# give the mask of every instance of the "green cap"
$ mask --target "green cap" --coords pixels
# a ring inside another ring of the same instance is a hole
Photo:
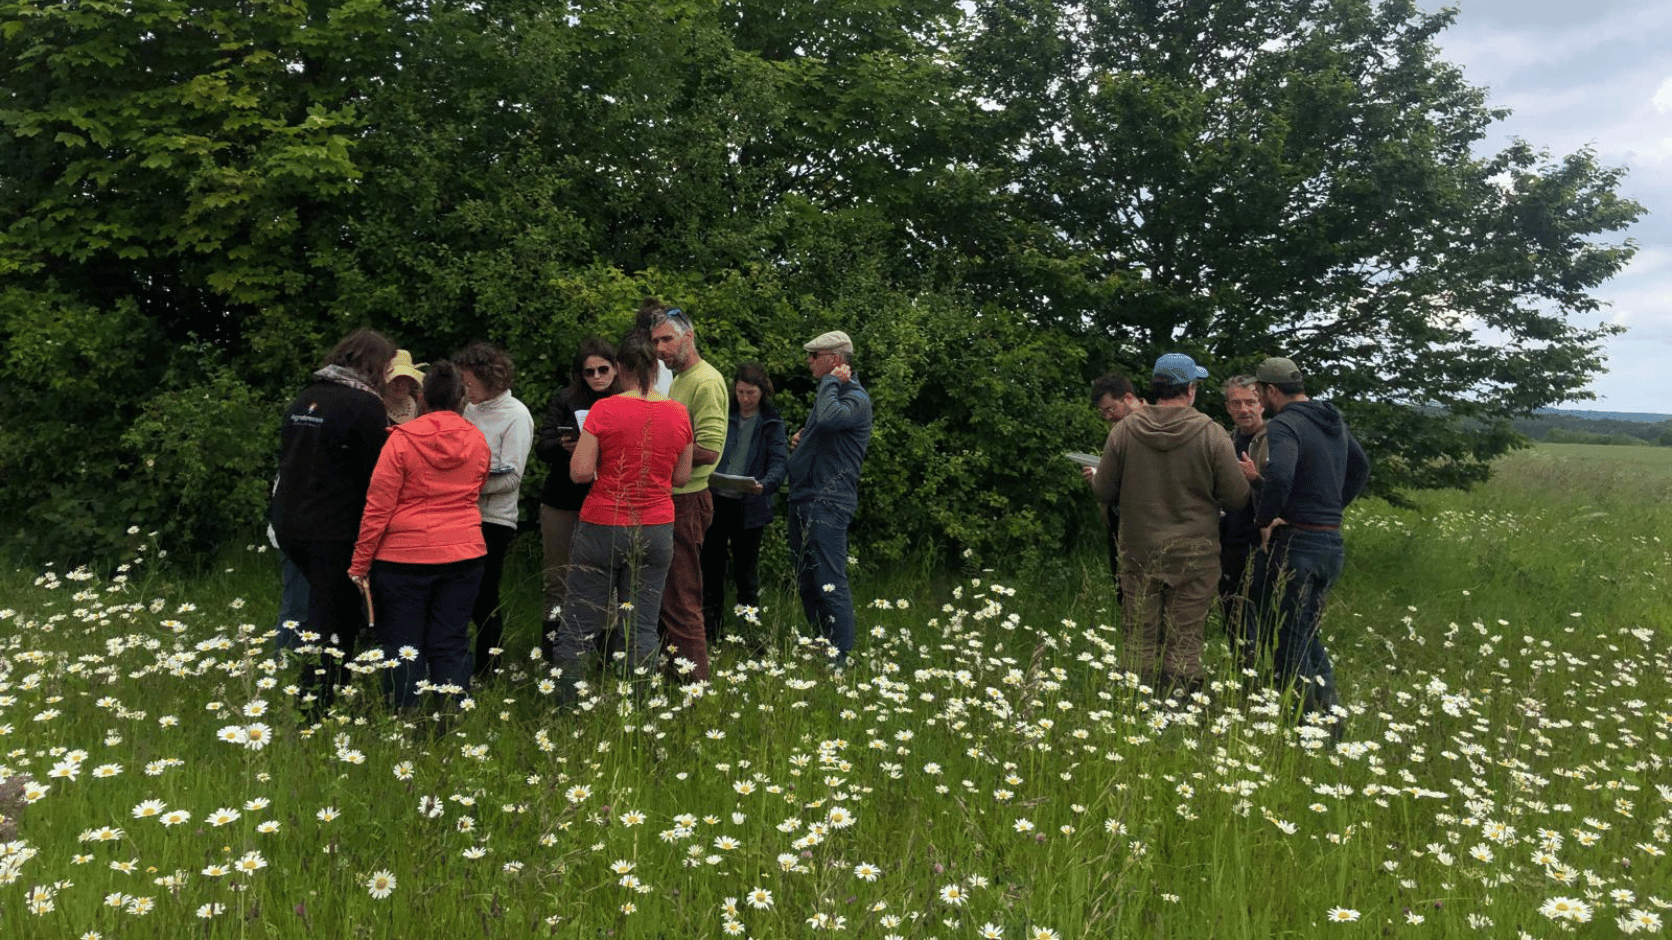
[[[1273,357],[1265,360],[1256,368],[1255,377],[1258,382],[1270,384],[1284,384],[1302,381],[1303,377],[1301,372],[1292,360],[1280,357]]]

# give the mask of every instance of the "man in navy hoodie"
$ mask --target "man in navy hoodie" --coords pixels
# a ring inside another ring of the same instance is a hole
[[[1368,458],[1333,405],[1308,399],[1301,371],[1287,358],[1268,358],[1254,373],[1261,403],[1272,416],[1266,425],[1266,459],[1258,468],[1244,455],[1245,469],[1257,469],[1261,479],[1254,522],[1261,532],[1262,546],[1256,553],[1250,600],[1243,621],[1243,653],[1246,665],[1254,665],[1267,647],[1272,647],[1272,671],[1280,684],[1299,683],[1303,712],[1328,714],[1338,703],[1332,666],[1319,627],[1327,593],[1342,572],[1345,555],[1341,533],[1342,509],[1361,493],[1369,477]]]

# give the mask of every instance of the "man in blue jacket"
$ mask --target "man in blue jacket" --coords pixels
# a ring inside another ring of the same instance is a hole
[[[789,549],[797,571],[798,589],[807,619],[835,649],[835,667],[843,666],[854,644],[855,620],[847,573],[847,531],[856,508],[859,476],[872,431],[872,401],[852,372],[853,342],[844,331],[830,331],[805,344],[810,371],[819,384],[805,426],[792,437],[789,464]]]
[[[1280,684],[1299,683],[1303,712],[1328,714],[1338,704],[1333,669],[1321,636],[1321,617],[1328,592],[1343,570],[1345,552],[1341,534],[1342,510],[1361,493],[1369,477],[1368,458],[1333,405],[1308,399],[1301,372],[1290,359],[1273,357],[1261,363],[1255,375],[1260,402],[1272,416],[1266,423],[1266,457],[1262,467],[1244,455],[1245,471],[1257,469],[1260,479],[1254,522],[1261,536],[1243,626],[1243,649],[1247,664],[1253,665],[1268,645],[1273,648],[1272,670]]]

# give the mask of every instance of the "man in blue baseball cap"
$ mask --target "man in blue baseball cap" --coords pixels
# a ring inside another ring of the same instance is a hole
[[[1149,385],[1154,404],[1145,406],[1113,427],[1092,484],[1099,500],[1119,506],[1121,521],[1119,537],[1126,666],[1161,695],[1189,695],[1204,684],[1201,660],[1206,620],[1214,598],[1220,573],[1219,519],[1221,512],[1239,509],[1247,502],[1249,490],[1230,438],[1223,428],[1193,407],[1198,384],[1209,373],[1186,354],[1170,353],[1156,360]]]

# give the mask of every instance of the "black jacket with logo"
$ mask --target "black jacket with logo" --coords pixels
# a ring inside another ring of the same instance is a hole
[[[388,419],[382,399],[365,389],[342,384],[316,373],[315,379],[290,406],[282,421],[278,484],[270,506],[270,520],[281,543],[285,541],[356,541],[371,477],[387,435]]]

